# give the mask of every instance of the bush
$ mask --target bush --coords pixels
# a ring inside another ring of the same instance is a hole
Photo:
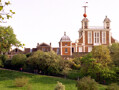
[[[36,69],[40,71],[42,71],[42,73],[53,75],[56,75],[60,73],[60,67],[59,63],[61,60],[61,56],[58,56],[55,52],[51,51],[50,52],[36,51],[38,52],[34,52],[29,58],[28,56],[27,63],[28,61],[28,66],[31,70],[35,70]]]
[[[18,55],[14,55],[12,59],[11,63],[14,67],[14,68],[18,69],[24,66],[25,62],[27,58],[26,59],[26,55],[22,54],[16,54]]]
[[[26,85],[27,84],[28,84],[29,79],[25,77],[19,77],[21,78],[16,78],[15,81],[15,86],[18,87],[22,87]]]
[[[57,84],[54,90],[65,90],[65,86],[60,82],[57,82]]]
[[[3,63],[3,65],[8,58],[8,56],[6,55],[0,55],[0,59],[1,59]]]
[[[97,82],[93,79],[92,79],[89,77],[86,77],[82,78],[82,79],[78,81],[76,87],[77,85],[77,90],[98,90],[98,86]]]
[[[2,60],[0,58],[0,67],[4,67]]]
[[[119,90],[119,86],[115,83],[112,83],[112,84],[108,86],[106,90]]]

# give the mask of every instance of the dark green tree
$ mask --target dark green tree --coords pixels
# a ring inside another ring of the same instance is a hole
[[[11,64],[12,64],[15,69],[18,69],[22,67],[23,68],[25,64],[27,58],[25,54],[16,54],[18,55],[14,55],[12,58]]]
[[[111,58],[115,66],[116,65],[118,68],[119,66],[119,43],[114,43],[110,46],[109,47]]]
[[[52,51],[48,52],[39,51],[35,52],[29,57],[28,57],[27,61],[29,66],[33,69],[37,69],[40,70],[45,73],[55,74],[60,72],[60,67],[59,62],[61,59],[61,57],[56,54],[56,53]]]
[[[111,80],[115,80],[116,78],[116,74],[114,70],[110,68],[109,63],[110,65],[111,61],[109,51],[107,47],[103,46],[96,46],[98,47],[94,47],[92,51],[92,52],[85,56],[81,59],[81,68],[80,72],[82,77],[85,76],[86,76],[90,75],[91,77],[96,79],[97,81],[102,82],[104,80],[108,80],[106,79]]]

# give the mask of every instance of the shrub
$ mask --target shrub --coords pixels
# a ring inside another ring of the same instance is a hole
[[[78,81],[76,87],[77,85],[77,90],[98,90],[98,86],[97,82],[93,79],[92,79],[89,77],[86,77],[82,78],[82,79]]]
[[[8,56],[6,55],[0,55],[0,59],[1,59],[3,63],[8,59]]]
[[[115,83],[112,83],[112,84],[108,86],[106,90],[119,90],[119,86]]]
[[[65,90],[65,86],[60,82],[57,82],[57,84],[54,90]]]
[[[22,54],[16,54],[18,55],[14,55],[12,59],[11,63],[14,67],[14,68],[18,69],[24,66],[25,62],[27,58],[26,59],[26,55]]]
[[[34,52],[29,58],[28,56],[27,63],[28,61],[28,66],[33,70],[38,69],[36,70],[42,71],[42,73],[54,75],[59,74],[60,70],[60,66],[59,63],[61,60],[61,56],[58,56],[54,51],[46,52],[40,51],[36,51],[38,52]]]
[[[19,77],[21,78],[16,78],[15,81],[15,86],[18,87],[22,87],[26,85],[27,84],[28,84],[29,79],[25,77]]]
[[[4,67],[2,60],[0,58],[0,67]]]

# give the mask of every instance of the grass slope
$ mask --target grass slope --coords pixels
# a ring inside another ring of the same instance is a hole
[[[72,80],[66,79],[55,77],[40,75],[29,74],[21,72],[19,72],[4,70],[0,69],[0,90],[28,90],[27,87],[29,86],[21,87],[15,87],[14,84],[14,80],[15,78],[24,76],[29,78],[30,79],[29,84],[32,89],[30,90],[54,90],[55,85],[56,87],[57,81],[58,81],[62,82],[65,86],[66,90],[77,90],[76,87],[76,81]]]

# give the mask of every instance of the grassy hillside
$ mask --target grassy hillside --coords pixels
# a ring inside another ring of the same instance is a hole
[[[76,81],[72,80],[66,79],[55,77],[46,76],[40,75],[36,75],[30,74],[19,72],[5,70],[1,70],[0,68],[0,90],[27,90],[27,87],[29,86],[21,87],[15,87],[14,82],[14,80],[15,78],[24,76],[29,78],[30,79],[29,84],[32,89],[30,90],[54,90],[55,85],[56,87],[57,81],[63,82],[62,83],[65,85],[66,89],[67,90],[77,90],[76,87]]]

